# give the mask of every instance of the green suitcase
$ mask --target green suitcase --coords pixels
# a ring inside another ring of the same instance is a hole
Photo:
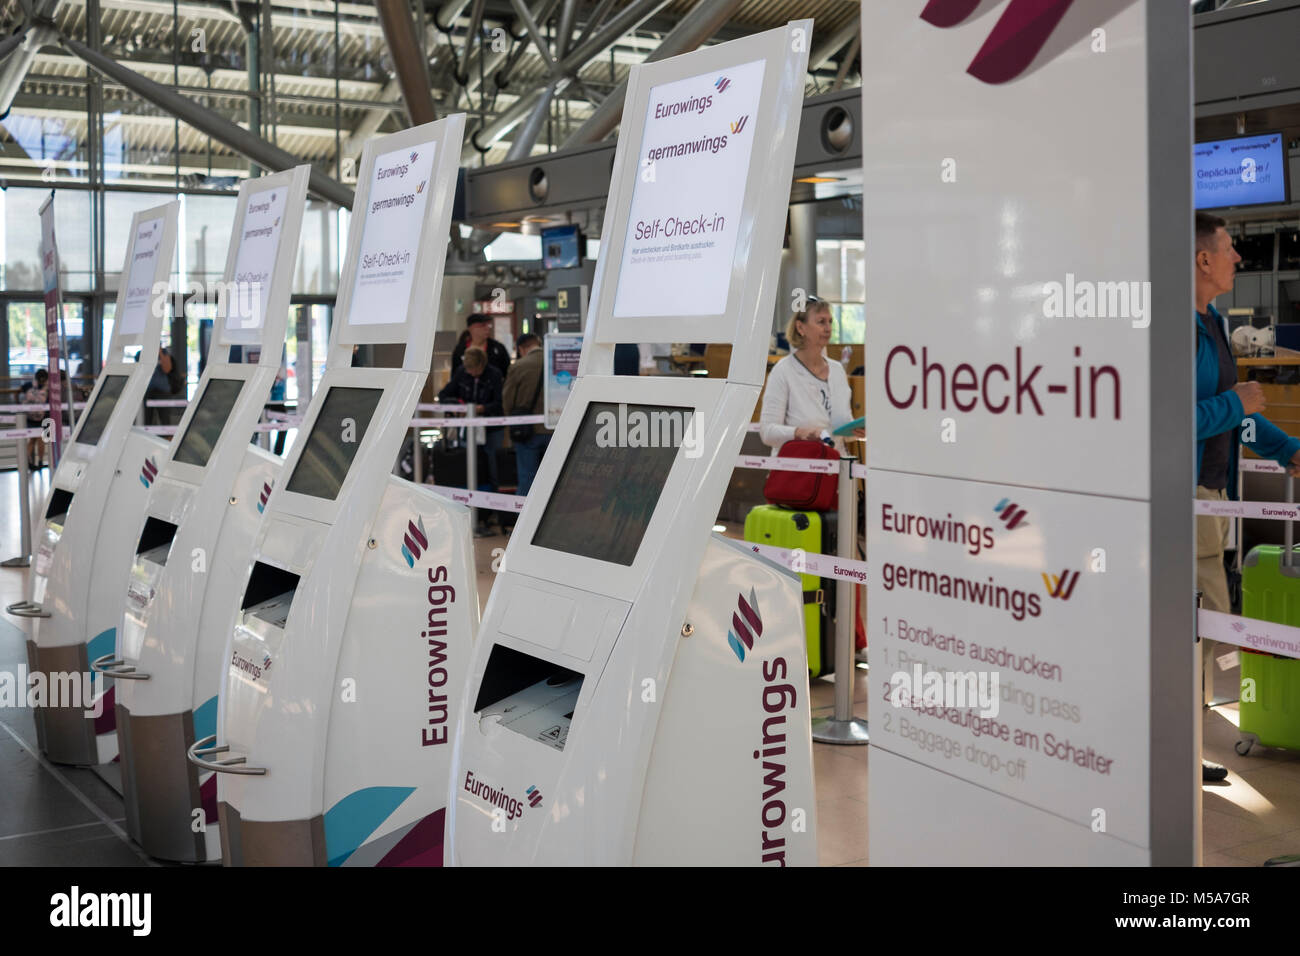
[[[753,507],[746,517],[744,528],[744,539],[749,542],[814,553],[834,553],[835,524],[824,522],[822,513],[797,511],[767,504]],[[805,601],[804,618],[809,673],[812,678],[833,673],[834,629],[832,625],[836,590],[833,582],[825,582],[816,575],[800,574]]]
[[[1256,742],[1271,747],[1300,750],[1300,660],[1240,648],[1242,696],[1239,706],[1239,729],[1243,738],[1237,744],[1238,754],[1247,754]],[[1243,617],[1300,627],[1300,549],[1268,545],[1253,547],[1243,562],[1242,581]],[[1289,549],[1290,561],[1283,561]],[[1288,544],[1292,535],[1288,524]]]

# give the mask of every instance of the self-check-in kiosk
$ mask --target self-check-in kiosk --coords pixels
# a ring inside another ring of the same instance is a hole
[[[217,704],[230,611],[241,594],[265,496],[278,478],[281,460],[249,441],[278,371],[310,167],[302,167],[242,183],[225,269],[221,309],[207,367],[167,455],[159,463],[143,518],[138,518],[134,563],[119,602],[120,625],[116,648],[90,664],[114,679],[127,832],[152,856],[190,862],[218,859],[216,780],[187,761],[186,750],[195,740],[215,733]],[[232,347],[261,352],[257,363],[230,363]]]
[[[173,202],[134,214],[116,303],[115,322],[108,355],[84,413],[55,472],[40,528],[27,615],[33,619],[27,650],[31,672],[46,674],[47,686],[84,687],[91,683],[89,661],[113,650],[131,558],[132,539],[160,461],[167,455],[167,441],[133,426],[154,371],[166,306],[166,289],[176,243],[179,203]],[[84,765],[105,763],[117,756],[114,704],[115,687],[101,675],[93,676],[93,701],[60,698],[34,710],[39,746],[53,762]],[[138,348],[134,361],[125,353]]]
[[[431,365],[436,313],[464,126],[463,114],[366,142],[326,369],[266,510],[239,598],[231,609],[215,740],[198,740],[188,752],[204,771],[216,771],[221,846],[227,865],[441,865],[452,729],[479,614],[468,509],[390,473]],[[401,368],[351,368],[355,344],[405,344]]]
[[[777,30],[632,69],[579,375],[507,549],[487,607],[462,706],[450,792],[452,856],[455,864],[815,864],[816,831],[801,588],[794,576],[737,542],[709,535],[762,384],[812,21],[799,21]],[[726,380],[612,376],[614,344],[645,341],[733,342],[732,361]]]

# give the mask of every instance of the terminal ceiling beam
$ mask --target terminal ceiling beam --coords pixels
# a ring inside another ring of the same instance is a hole
[[[652,62],[693,50],[716,33],[725,24],[740,5],[741,0],[699,0],[695,6],[663,40],[659,46],[647,57],[646,62]],[[582,126],[571,134],[561,145],[562,149],[597,143],[607,136],[620,124],[627,86],[625,80],[611,91]]]
[[[450,35],[456,20],[468,5],[470,0],[448,0],[433,14],[433,22],[437,28]]]
[[[594,57],[601,54],[627,31],[634,28],[666,6],[672,0],[637,0],[620,12],[606,27],[557,63],[553,87],[536,88],[523,95],[513,105],[491,121],[467,135],[461,161],[468,163],[479,153],[486,153],[496,141],[500,139],[523,120],[543,96],[551,96],[563,90],[574,75]],[[731,0],[727,0],[717,6],[728,6]]]
[[[19,34],[20,42],[0,67],[0,117],[6,117],[17,93],[42,47],[57,42],[57,33],[50,24],[60,0],[37,0],[30,8],[28,24],[32,27]]]
[[[417,29],[406,0],[375,0],[375,6],[394,64],[395,70],[412,124],[419,125],[435,121],[437,116],[424,57],[416,41]]]
[[[509,64],[517,60],[527,48],[527,43],[518,45],[514,51],[506,50],[493,50],[480,46],[470,64],[468,81],[464,87],[466,93],[472,93],[480,87],[481,77],[493,79],[499,88],[503,85],[501,81],[496,79],[498,71],[508,70]],[[529,12],[536,23],[545,23],[560,0],[539,0]],[[511,35],[526,35],[526,28],[523,23],[517,19]],[[478,65],[480,59],[484,63],[481,70]]]
[[[576,0],[564,0],[564,4],[561,10],[556,35],[556,55],[562,59],[567,52],[570,41],[573,37],[576,18]]]
[[[173,90],[149,80],[102,54],[69,37],[59,38],[62,44],[94,70],[131,90],[142,98],[255,162],[274,171],[290,169],[300,164],[299,158],[213,113]],[[309,189],[318,196],[343,207],[351,208],[354,196],[353,191],[313,167],[309,181]]]
[[[515,136],[504,161],[508,162],[529,156],[540,134],[559,81],[553,80],[543,91],[524,124]]]
[[[523,0],[511,0],[513,6],[520,19],[523,23],[539,55],[543,59],[548,71],[554,76],[557,70],[558,66],[537,24]]]
[[[593,36],[580,44],[563,58],[560,65],[561,71],[567,75],[576,73],[590,61],[603,53],[626,33],[634,29],[668,5],[671,0],[634,0]],[[724,2],[715,5],[725,6]]]
[[[809,55],[808,72],[814,72],[820,68],[847,44],[856,37],[860,37],[860,16],[855,16],[829,37],[826,42],[813,47]]]
[[[474,0],[470,15],[470,23],[464,39],[464,54],[459,64],[455,66],[454,70],[456,81],[463,86],[468,82],[468,66],[470,54],[475,45],[481,25],[485,0]]]

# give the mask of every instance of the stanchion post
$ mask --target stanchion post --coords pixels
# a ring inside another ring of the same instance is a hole
[[[476,426],[466,424],[465,429],[467,448],[466,481],[468,490],[472,492],[477,490],[477,459]],[[471,527],[477,527],[477,509],[471,506],[470,511]],[[471,416],[474,410],[470,409]]]
[[[423,484],[422,450],[420,444],[420,430],[419,426],[412,426],[413,452],[413,481],[417,484]]]
[[[836,626],[834,715],[830,718],[817,718],[812,721],[812,737],[817,742],[834,744],[857,745],[869,743],[868,722],[853,716],[853,694],[855,683],[855,630],[854,583],[846,579],[836,579],[837,611]],[[842,457],[838,478],[838,498],[837,527],[839,556],[849,558],[855,557],[857,521],[857,487],[851,473],[853,458]]]

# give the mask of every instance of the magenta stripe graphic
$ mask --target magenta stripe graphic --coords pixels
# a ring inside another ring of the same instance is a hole
[[[937,27],[944,28],[950,27],[962,22],[978,7],[980,0],[930,0],[920,15],[923,20]]]
[[[1014,79],[1028,67],[1043,48],[1051,34],[1072,4],[1074,0],[1012,0],[968,68],[970,74],[988,84],[998,84]]]

